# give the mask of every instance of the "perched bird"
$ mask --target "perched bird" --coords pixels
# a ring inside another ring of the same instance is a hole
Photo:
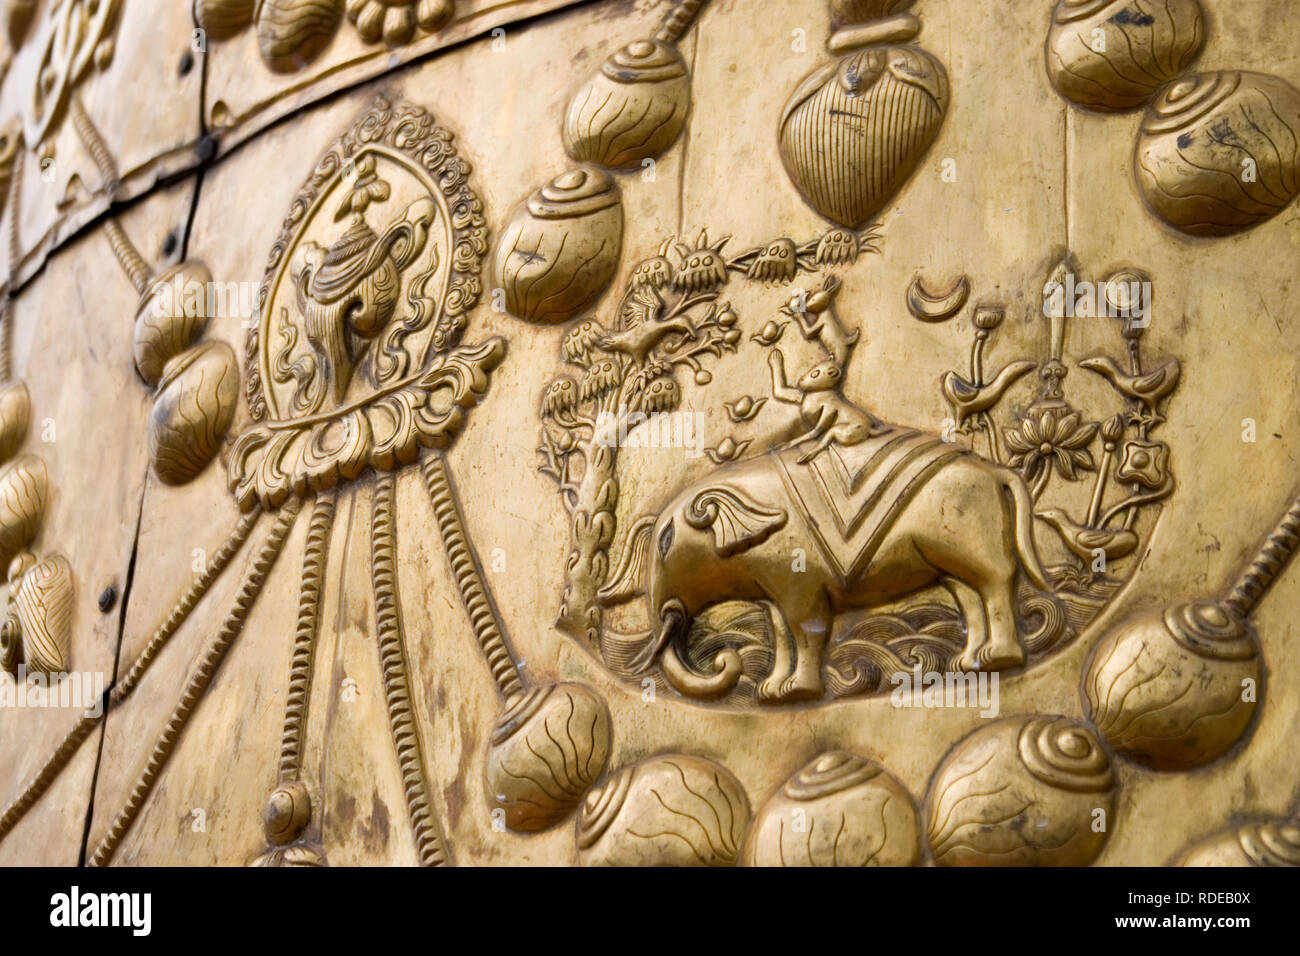
[[[1107,356],[1098,356],[1080,361],[1079,366],[1107,378],[1123,395],[1140,402],[1154,410],[1158,402],[1174,390],[1180,378],[1181,367],[1177,358],[1172,358],[1153,370],[1136,374],[1126,374],[1115,361]]]
[[[694,325],[684,315],[664,322],[658,318],[663,303],[654,289],[648,286],[632,291],[623,307],[623,321],[625,328],[619,331],[607,333],[597,340],[597,344],[607,351],[618,351],[627,354],[638,364],[644,364],[649,353],[668,335],[676,333],[693,340],[699,335]]]
[[[1022,360],[1010,363],[990,383],[976,386],[952,371],[946,372],[941,381],[942,391],[954,410],[957,426],[961,427],[970,416],[986,411],[998,402],[1013,383],[1036,366],[1035,362]]]
[[[1103,551],[1107,562],[1127,556],[1137,548],[1139,541],[1137,533],[1128,529],[1088,528],[1074,522],[1061,509],[1049,508],[1036,512],[1036,516],[1045,521],[1057,531],[1068,548],[1077,556],[1089,563],[1095,559],[1097,550]]]

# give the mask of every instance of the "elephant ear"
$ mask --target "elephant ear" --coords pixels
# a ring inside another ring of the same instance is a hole
[[[758,545],[784,526],[787,520],[787,513],[781,508],[771,509],[756,503],[742,494],[729,488],[719,487],[704,490],[695,496],[685,514],[685,519],[691,526],[699,529],[712,528],[715,550],[724,557],[738,553]]]

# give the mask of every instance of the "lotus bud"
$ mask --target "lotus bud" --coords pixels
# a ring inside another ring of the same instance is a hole
[[[297,71],[320,55],[333,38],[342,19],[343,5],[339,0],[259,0],[256,16],[258,46],[263,60],[272,71],[286,73]]]
[[[72,569],[65,558],[56,556],[33,563],[16,578],[11,577],[11,606],[10,619],[16,623],[21,636],[24,659],[29,670],[47,675],[65,672],[69,665],[74,594]]]
[[[933,775],[927,800],[929,846],[935,862],[941,865],[1034,865],[1079,866],[1090,864],[1100,852],[1109,832],[1115,797],[1115,775],[1104,749],[1089,728],[1065,718],[1032,715],[1003,719],[973,732],[957,744]]]
[[[1134,167],[1140,193],[1151,212],[1173,228],[1194,236],[1224,236],[1249,229],[1280,213],[1300,192],[1300,151],[1282,145],[1300,141],[1300,90],[1279,78],[1266,74],[1233,71],[1195,75],[1175,82],[1160,93],[1145,113],[1135,153]]]
[[[0,462],[8,460],[21,446],[27,435],[30,423],[31,408],[29,392],[25,384],[20,381],[9,384],[0,389]]]
[[[747,843],[746,863],[759,866],[912,866],[919,860],[919,829],[911,798],[904,787],[874,762],[841,750],[821,755],[797,773],[758,812]],[[793,825],[797,818],[800,828]]]
[[[311,818],[311,802],[309,792],[300,780],[276,788],[270,796],[264,813],[264,832],[269,842],[276,845],[287,844],[297,839],[303,832]]]
[[[575,160],[618,169],[634,169],[647,159],[660,156],[671,147],[683,129],[690,109],[690,82],[685,63],[675,47],[659,40],[643,40],[634,42],[611,55],[571,101],[563,127],[565,148]]]
[[[134,328],[133,351],[137,371],[146,385],[157,386],[167,362],[190,347],[202,333],[207,321],[207,295],[213,279],[209,270],[200,262],[182,262],[152,279],[138,306]]]
[[[48,497],[48,474],[43,460],[33,455],[23,455],[0,472],[0,564],[7,566],[34,538],[43,520]]]
[[[1091,718],[1108,743],[1127,756],[1160,770],[1185,769],[1201,766],[1222,755],[1242,736],[1256,708],[1255,697],[1242,692],[1247,686],[1261,687],[1262,665],[1258,640],[1249,624],[1219,603],[1203,601],[1138,615],[1110,632],[1095,648],[1086,668],[1082,688]]]
[[[548,828],[568,816],[604,768],[609,752],[612,728],[608,711],[603,701],[583,685],[566,683],[535,688],[512,700],[502,714],[491,739],[486,775],[491,803],[504,807],[507,826],[514,831],[533,832]]]
[[[778,128],[780,155],[789,177],[810,206],[831,221],[848,229],[860,229],[879,213],[915,171],[938,134],[947,109],[949,93],[946,71],[934,57],[915,46],[872,46],[815,70],[800,84],[785,107]]]
[[[1300,867],[1300,821],[1290,820],[1247,824],[1215,835],[1193,846],[1183,853],[1177,864],[1186,867]]]
[[[579,861],[585,866],[734,866],[751,814],[744,789],[728,770],[704,758],[678,755],[654,756],[618,771],[600,787],[587,794],[578,823],[577,838]]]
[[[232,38],[252,23],[257,0],[196,0],[194,8],[195,17],[199,27],[204,30],[210,40],[220,41]]]
[[[1205,16],[1199,0],[1166,0],[1155,14],[1145,14],[1129,0],[1057,0],[1046,44],[1047,73],[1058,94],[1080,106],[1107,112],[1130,110],[1145,103],[1164,85],[1184,72],[1200,53],[1206,38]]]
[[[915,0],[831,0],[830,4],[832,21],[836,26],[844,26],[865,23],[904,12],[914,5]]]
[[[207,342],[190,349],[169,361],[158,387],[149,425],[149,450],[155,473],[165,484],[180,485],[189,482],[203,470],[216,454],[233,419],[239,392],[238,365],[232,349],[223,342]]]
[[[541,188],[515,209],[503,231],[495,259],[495,281],[505,292],[507,310],[522,319],[541,324],[555,324],[569,320],[594,304],[607,289],[617,269],[622,246],[623,212],[618,186],[608,175],[593,167],[571,168]]]

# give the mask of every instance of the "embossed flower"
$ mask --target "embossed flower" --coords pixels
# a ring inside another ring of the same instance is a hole
[[[792,280],[797,273],[797,249],[794,241],[788,238],[778,238],[759,251],[748,267],[747,274],[749,278],[759,281],[779,282]]]
[[[435,31],[449,20],[454,11],[454,0],[348,0],[347,14],[365,41],[373,43],[382,40],[390,46],[405,45],[414,37],[417,26],[427,32]]]
[[[820,265],[831,265],[850,264],[856,261],[861,251],[858,236],[853,231],[840,228],[835,228],[828,231],[820,238],[815,253],[815,260]]]
[[[667,363],[659,360],[651,359],[638,371],[638,376],[642,387],[651,379],[667,375],[670,367]]]
[[[350,180],[351,189],[340,210],[340,216],[349,212],[359,215],[363,215],[371,203],[387,201],[390,194],[389,184],[378,177],[376,157],[370,154],[365,154],[358,158],[344,172],[345,180]]]
[[[621,369],[619,363],[611,359],[604,359],[593,364],[588,370],[582,384],[582,400],[588,400],[599,399],[619,387],[622,381]]]
[[[641,261],[634,269],[630,279],[630,285],[634,290],[648,286],[657,289],[662,289],[671,281],[673,274],[673,266],[665,256],[660,255]]]
[[[712,291],[727,282],[727,266],[721,251],[730,237],[727,237],[710,246],[706,231],[701,233],[693,249],[681,243],[677,243],[677,251],[682,261],[673,278],[672,285],[675,291],[685,294]]]
[[[1121,482],[1130,482],[1140,484],[1150,488],[1160,487],[1167,480],[1169,453],[1168,446],[1162,442],[1134,439],[1127,442],[1124,447],[1124,456],[1116,472],[1116,478]]]
[[[562,349],[566,359],[572,363],[585,364],[589,361],[592,351],[597,348],[598,342],[607,333],[598,321],[586,320],[570,331],[564,338],[562,345]]]
[[[672,411],[679,406],[681,398],[680,388],[675,380],[670,377],[659,377],[646,382],[643,393],[643,407],[646,412],[651,414]]]
[[[577,385],[572,379],[566,376],[561,376],[551,383],[544,394],[542,402],[543,415],[550,417],[566,416],[577,408],[579,393]]]
[[[1058,410],[1048,408],[1037,417],[1026,417],[1018,428],[1005,430],[1005,437],[1012,454],[1010,465],[1021,470],[1026,477],[1030,478],[1053,468],[1067,481],[1077,480],[1077,469],[1092,470],[1095,466],[1087,447],[1098,431],[1098,423],[1082,423],[1079,412]]]

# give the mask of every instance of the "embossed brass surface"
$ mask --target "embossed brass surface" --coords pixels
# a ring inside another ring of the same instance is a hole
[[[1300,863],[1300,692],[1292,553],[1300,542],[1295,455],[1300,66],[1283,40],[1300,17],[1283,3],[1209,0],[1035,0],[1011,17],[991,3],[926,0],[610,0],[200,0],[159,9],[138,0],[1,3],[0,182],[9,265],[0,328],[0,543],[6,596],[0,633],[0,863],[110,865],[1271,865]]]

